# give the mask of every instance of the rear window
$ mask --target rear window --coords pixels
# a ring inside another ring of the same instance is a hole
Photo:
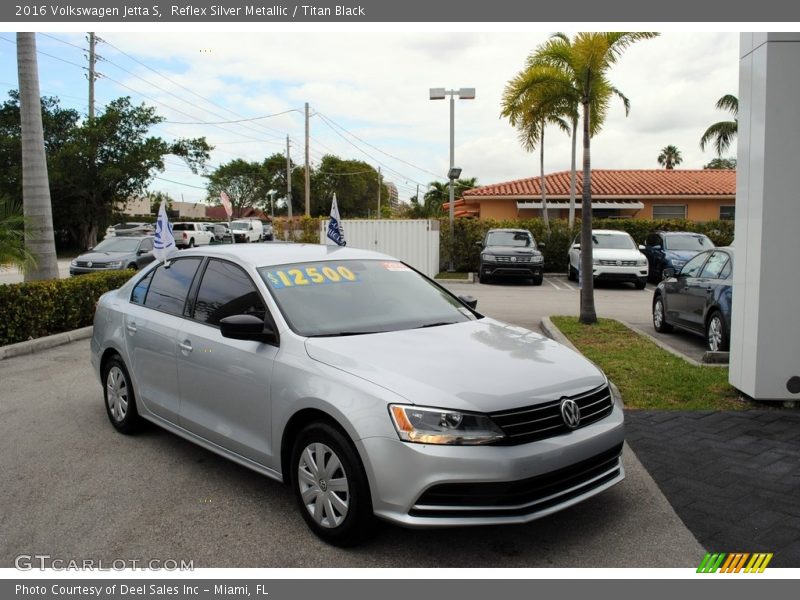
[[[186,231],[193,230],[195,229],[194,224],[188,223],[176,223],[172,225],[173,232],[174,231]]]

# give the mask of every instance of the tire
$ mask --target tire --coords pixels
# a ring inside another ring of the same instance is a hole
[[[195,247],[195,242],[194,238],[191,238],[189,242],[189,243],[188,247],[191,248]]]
[[[138,266],[134,263],[130,263],[126,268],[130,270],[138,271]]]
[[[122,360],[119,355],[114,355],[105,365],[103,371],[104,402],[109,419],[116,430],[125,434],[134,433],[141,425],[141,418],[138,413],[133,388],[129,374]]]
[[[568,280],[573,281],[578,281],[578,274],[577,270],[572,267],[572,265],[569,265],[568,270]]]
[[[536,286],[541,286],[543,282],[543,275],[534,276],[532,280],[533,285]]]
[[[362,464],[350,440],[340,430],[325,422],[316,422],[306,427],[298,436],[293,447],[290,465],[292,486],[300,512],[310,529],[322,540],[332,545],[342,547],[354,546],[364,540],[372,528],[374,518],[368,482]],[[318,471],[320,465],[325,465],[323,472]],[[336,489],[330,484],[336,480]]]
[[[640,290],[644,290],[646,286],[647,282],[647,278],[641,278],[633,285],[635,285],[635,289]]]
[[[705,334],[707,346],[710,351],[718,351],[723,352],[729,350],[729,341],[724,318],[719,310],[713,310],[710,314],[707,320]]]
[[[654,329],[660,333],[668,333],[672,331],[673,327],[666,322],[665,315],[665,310],[663,300],[661,296],[656,296],[656,297],[653,303],[652,314]]]

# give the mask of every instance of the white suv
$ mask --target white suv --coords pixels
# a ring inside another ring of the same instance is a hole
[[[642,254],[631,236],[627,232],[614,230],[592,230],[593,248],[593,276],[595,280],[619,281],[634,283],[636,288],[640,290],[646,287],[648,272],[648,265],[646,257]],[[568,254],[569,260],[569,280],[577,281],[580,268],[580,236],[576,236]]]

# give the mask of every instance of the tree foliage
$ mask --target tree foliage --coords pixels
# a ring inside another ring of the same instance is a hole
[[[141,195],[155,175],[164,170],[164,156],[177,155],[196,173],[203,167],[211,149],[204,138],[167,140],[149,134],[150,128],[163,120],[151,106],[132,104],[128,96],[111,101],[94,119],[81,120],[76,110],[61,109],[57,98],[42,98],[42,111],[54,223],[60,242],[83,248],[95,245],[98,232],[111,222],[115,205]],[[0,174],[0,193],[13,199],[21,196],[19,109],[18,94],[12,92],[0,109],[0,163],[4,168]]]
[[[703,169],[736,169],[737,165],[737,160],[734,158],[722,158],[718,157],[711,160],[708,164],[704,165]]]
[[[716,108],[720,110],[727,111],[732,114],[734,120],[728,121],[721,121],[713,124],[705,131],[700,141],[700,146],[703,151],[707,145],[712,144],[719,158],[729,149],[736,138],[738,133],[738,98],[730,93],[720,98],[716,104]]]
[[[661,150],[657,160],[659,164],[669,170],[673,169],[683,161],[680,150],[675,145],[668,145]]]
[[[271,190],[264,165],[256,162],[249,162],[242,159],[236,159],[225,164],[221,165],[208,176],[209,182],[207,186],[209,202],[219,202],[221,192],[225,192],[230,199],[234,216],[240,216],[243,209],[263,206],[267,197],[267,192]]]

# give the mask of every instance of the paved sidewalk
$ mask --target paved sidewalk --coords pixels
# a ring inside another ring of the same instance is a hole
[[[715,412],[648,411],[628,410],[626,414],[626,437],[629,444],[686,525],[708,551],[731,552],[774,552],[771,567],[800,567],[800,412],[787,410],[762,410]]]

